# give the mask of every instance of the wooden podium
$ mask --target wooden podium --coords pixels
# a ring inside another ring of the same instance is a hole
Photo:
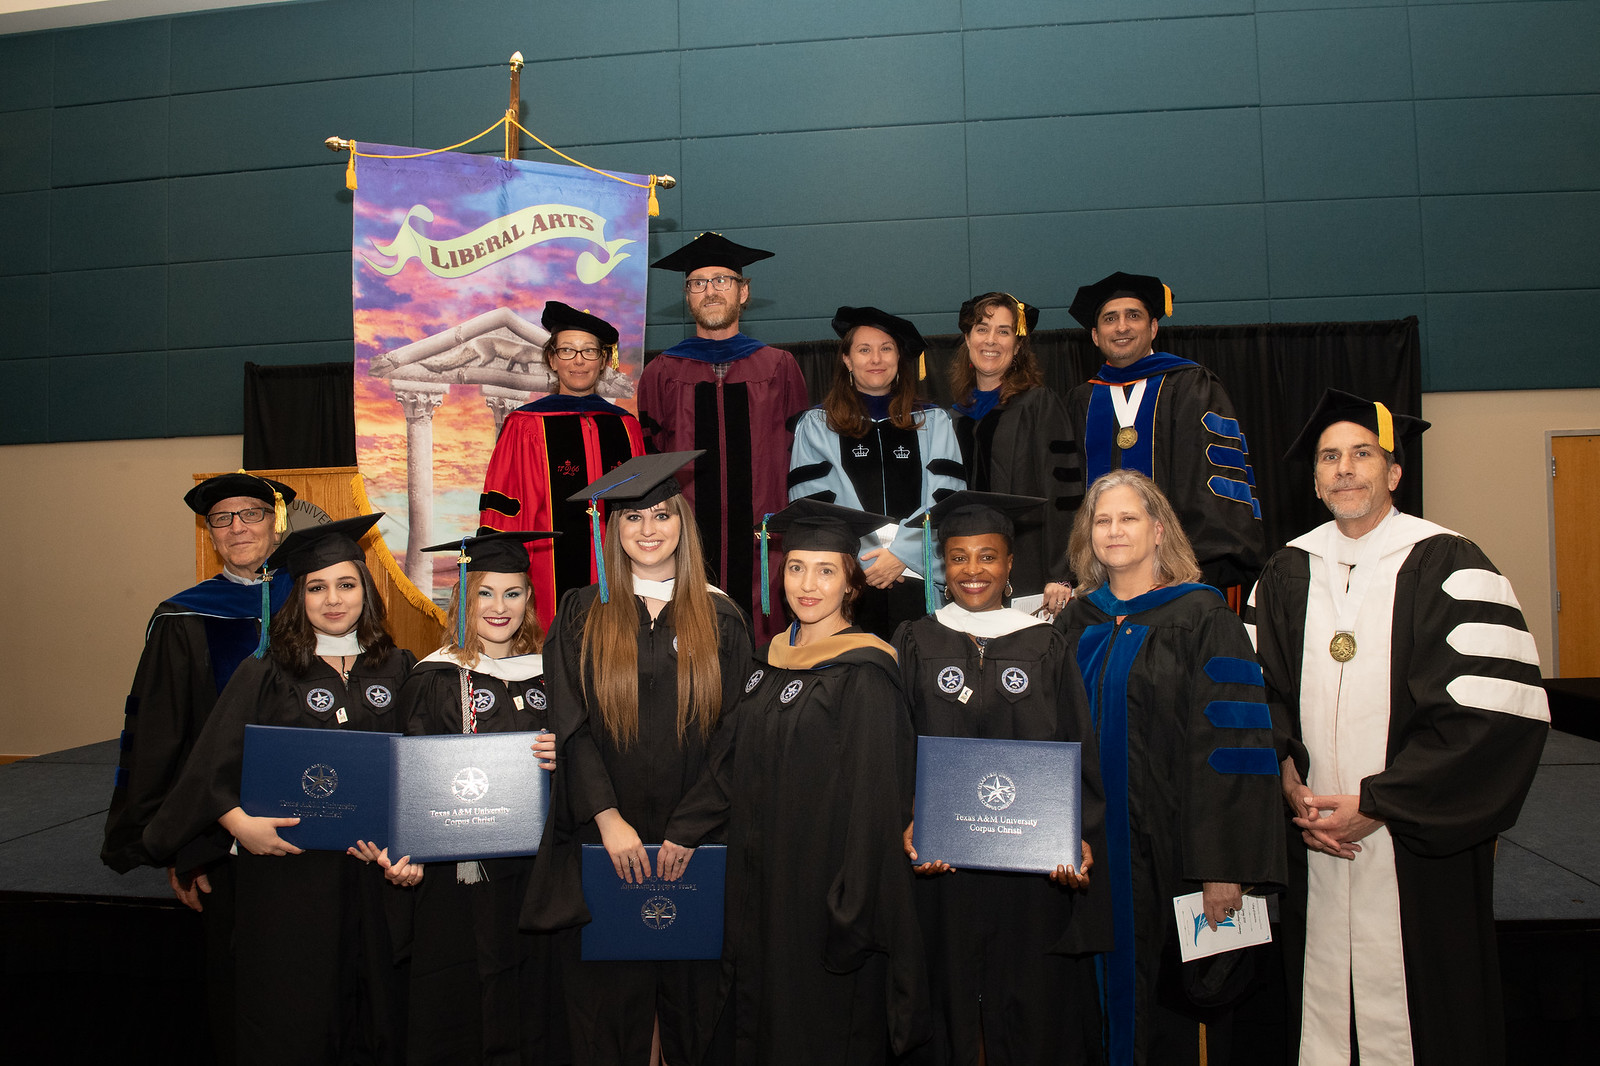
[[[375,530],[362,539],[369,570],[387,608],[387,628],[398,645],[409,650],[420,658],[438,649],[443,641],[445,613],[414,586]],[[357,467],[249,471],[294,487],[298,498],[289,505],[291,529],[373,512]],[[204,580],[222,571],[222,565],[203,520],[196,515],[196,581]],[[197,484],[217,473],[197,473],[192,476]]]

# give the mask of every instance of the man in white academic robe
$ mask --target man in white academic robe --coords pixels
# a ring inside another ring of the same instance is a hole
[[[1304,1066],[1349,1063],[1357,1049],[1362,1065],[1503,1063],[1503,1022],[1492,904],[1494,839],[1514,824],[1538,764],[1550,720],[1535,647],[1509,583],[1473,543],[1437,525],[1395,510],[1392,495],[1402,476],[1402,437],[1428,424],[1344,392],[1328,390],[1289,454],[1312,461],[1316,491],[1334,520],[1295,540],[1268,561],[1248,610],[1281,743],[1283,789],[1301,839],[1291,842],[1291,886],[1284,914],[1284,949],[1292,1002],[1299,1005],[1298,1061]]]

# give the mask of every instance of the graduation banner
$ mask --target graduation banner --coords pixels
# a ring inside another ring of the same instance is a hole
[[[604,369],[596,395],[636,412],[635,382],[642,365],[648,247],[648,178],[637,175],[610,176],[577,167],[450,152],[421,154],[419,150],[362,143],[357,165],[352,256],[357,461],[370,507],[387,515],[378,528],[406,578],[428,600],[443,605],[456,575],[454,557],[421,553],[421,547],[475,533],[485,470],[506,414],[558,388],[541,352],[548,335],[539,322],[545,301],[555,299],[597,315],[619,329],[618,361]]]

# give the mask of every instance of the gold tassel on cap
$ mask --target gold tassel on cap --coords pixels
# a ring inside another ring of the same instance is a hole
[[[1018,300],[1013,296],[1012,298],[1016,305],[1016,313],[1015,336],[1024,338],[1027,334],[1026,313],[1026,306],[1022,301]]]
[[[918,363],[918,381],[926,380],[926,373],[925,352],[919,352]]]
[[[1395,446],[1393,416],[1389,409],[1381,402],[1374,402],[1378,431],[1378,443],[1383,450],[1393,453]]]
[[[1163,284],[1165,302],[1164,313],[1165,316],[1170,316],[1173,311],[1173,296],[1172,291],[1169,286]]]

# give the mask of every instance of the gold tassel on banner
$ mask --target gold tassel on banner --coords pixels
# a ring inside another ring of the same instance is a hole
[[[357,153],[356,148],[356,142],[351,141],[349,148],[350,153],[346,171],[345,182],[347,189],[354,191],[357,187],[356,162]]]
[[[656,189],[658,182],[658,176],[653,174],[649,176],[648,201],[648,215],[651,217],[658,217],[660,212],[658,199]]]

